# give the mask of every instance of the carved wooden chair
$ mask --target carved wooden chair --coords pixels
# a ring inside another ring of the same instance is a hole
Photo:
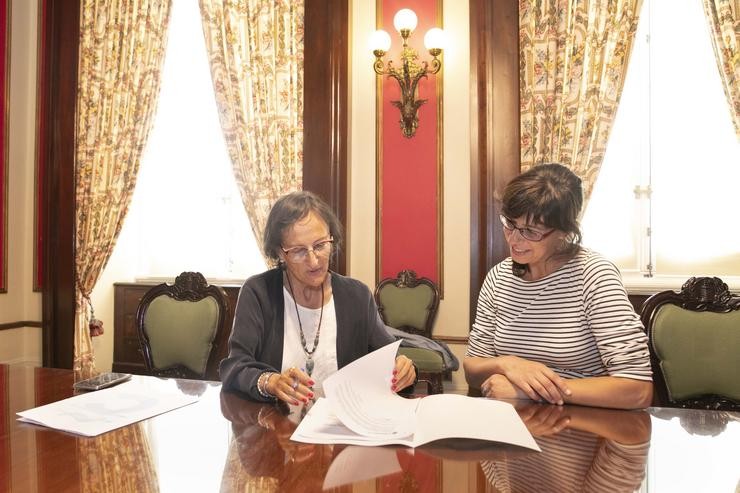
[[[387,278],[380,281],[375,290],[375,298],[381,318],[386,325],[410,334],[415,334],[431,339],[433,326],[438,308],[440,295],[437,286],[428,278],[417,278],[414,270],[404,270],[395,278]],[[443,379],[447,370],[441,353],[432,349],[413,347],[401,347],[398,352],[409,357],[417,367],[419,381],[426,383],[430,394],[443,393]]]
[[[670,290],[657,293],[646,300],[641,310],[641,319],[648,333],[655,390],[654,404],[659,406],[740,411],[740,320],[740,297],[731,295],[726,284],[716,277],[692,277],[683,286],[679,293]]]
[[[140,344],[147,370],[153,375],[168,377],[207,380],[218,380],[219,348],[225,347],[228,337],[228,328],[224,326],[229,308],[227,295],[221,287],[208,285],[203,275],[196,272],[182,272],[175,280],[173,285],[163,283],[153,287],[142,297],[135,315]]]

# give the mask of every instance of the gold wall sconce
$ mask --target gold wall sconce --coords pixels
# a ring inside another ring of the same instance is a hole
[[[423,61],[419,64],[417,51],[408,46],[408,39],[413,32],[417,25],[417,16],[411,9],[400,9],[394,17],[393,24],[403,40],[401,55],[401,67],[396,67],[391,60],[384,64],[383,57],[391,47],[391,37],[387,32],[380,30],[374,32],[370,41],[370,46],[376,58],[373,67],[376,74],[381,76],[386,75],[396,80],[400,87],[402,99],[390,102],[399,109],[401,114],[400,124],[403,135],[407,138],[413,137],[418,126],[418,108],[428,101],[424,99],[417,99],[417,87],[421,78],[426,78],[428,74],[436,74],[440,71],[442,63],[439,57],[444,47],[444,32],[438,28],[432,28],[425,34],[424,43],[432,58],[431,62]]]

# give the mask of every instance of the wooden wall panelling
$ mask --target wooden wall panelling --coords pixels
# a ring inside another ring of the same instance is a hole
[[[470,0],[470,5],[471,129],[471,228],[470,309],[471,323],[475,316],[478,293],[486,274],[494,265],[508,256],[508,248],[504,239],[498,216],[500,209],[500,198],[505,184],[520,172],[519,129],[519,81],[518,4],[517,0]]]
[[[348,147],[347,143],[348,129],[348,39],[349,33],[348,0],[306,0],[304,19],[304,80],[304,126],[303,189],[316,193],[326,200],[346,228],[348,224]],[[349,245],[345,245],[332,268],[342,274],[346,273]],[[345,233],[345,242],[350,237]]]
[[[45,12],[46,25],[42,26],[46,44],[43,48],[47,69],[38,83],[43,87],[47,103],[40,118],[44,119],[44,147],[39,149],[46,167],[42,187],[46,192],[43,198],[44,238],[42,268],[43,275],[42,292],[42,343],[43,365],[50,367],[72,368],[74,355],[75,263],[75,204],[74,147],[79,31],[79,0],[43,0],[39,5]]]

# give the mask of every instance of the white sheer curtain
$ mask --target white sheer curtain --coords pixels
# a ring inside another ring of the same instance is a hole
[[[674,275],[684,279],[690,275],[740,276],[740,231],[733,216],[740,177],[740,142],[736,138],[714,57],[709,29],[699,0],[660,1],[645,0],[623,94],[600,174],[583,220],[584,243],[617,262],[622,271],[646,272],[649,263],[656,275]]]
[[[266,268],[260,253],[237,189],[218,119],[203,35],[198,4],[195,0],[174,0],[158,111],[149,144],[145,150],[130,215],[137,248],[136,277],[173,277],[185,270],[200,271],[209,280],[241,280]]]

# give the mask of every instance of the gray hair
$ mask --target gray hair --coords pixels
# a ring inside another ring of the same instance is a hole
[[[283,234],[297,222],[304,218],[312,211],[328,225],[330,234],[333,238],[333,256],[339,252],[343,238],[343,228],[337,217],[328,204],[315,194],[307,191],[297,191],[282,196],[275,203],[269,213],[263,235],[263,251],[268,260],[275,264],[279,264],[279,252],[282,247]]]

